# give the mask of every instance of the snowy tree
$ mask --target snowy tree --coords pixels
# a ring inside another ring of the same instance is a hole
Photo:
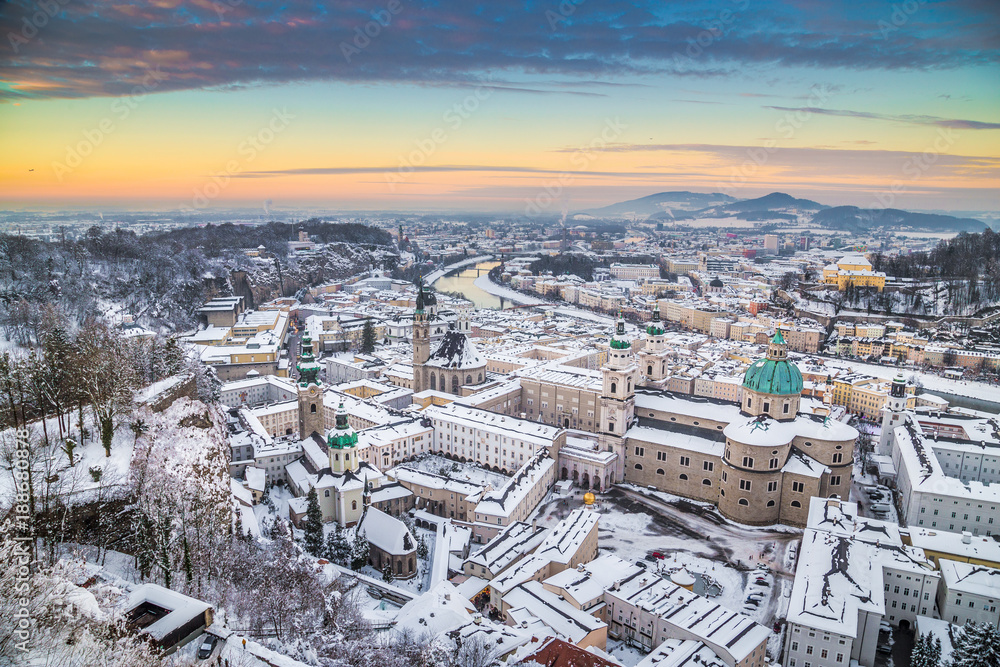
[[[370,544],[363,531],[356,535],[352,546],[351,563],[351,568],[356,571],[364,567],[368,561],[370,553]]]
[[[103,324],[96,324],[83,329],[76,339],[81,358],[87,362],[80,365],[80,382],[100,429],[100,437],[107,456],[111,453],[112,438],[118,420],[132,410],[132,395],[137,386],[135,360],[127,341]]]
[[[323,551],[324,541],[322,515],[318,501],[318,497],[315,488],[310,488],[307,498],[307,508],[305,520],[303,525],[305,545],[306,551],[315,556],[320,556]]]
[[[937,662],[931,659],[930,651],[933,646],[933,636],[929,633],[925,633],[916,638],[911,652],[910,663],[910,667],[938,667]]]
[[[422,559],[426,559],[429,553],[429,549],[423,536],[422,535],[418,537],[417,550],[417,554],[418,558]]]
[[[370,354],[375,351],[376,339],[375,331],[372,323],[371,318],[366,318],[364,323],[362,332],[361,351],[366,354]]]
[[[382,580],[387,583],[391,583],[394,579],[391,561],[386,561],[382,569]]]
[[[459,643],[454,653],[452,661],[453,667],[491,667],[499,662],[497,650],[493,645],[478,634],[465,639]]]
[[[954,646],[950,663],[951,667],[1000,667],[1000,631],[997,627],[987,623],[977,623],[970,620],[956,635],[953,642]]]
[[[325,556],[329,561],[345,567],[350,565],[350,559],[352,550],[350,545],[339,522],[334,524],[334,530],[327,536]]]

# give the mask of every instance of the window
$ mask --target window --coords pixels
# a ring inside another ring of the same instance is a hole
[[[708,471],[713,471],[714,469],[714,463],[709,461],[705,461],[703,464],[703,470]]]
[[[828,657],[828,650],[826,649],[821,649],[821,658],[825,659],[826,658]]]
[[[665,472],[663,468],[659,468],[656,470],[656,474],[659,475],[665,475]]]
[[[789,412],[790,404],[786,402],[783,406],[783,414],[788,414]]]
[[[725,482],[726,482],[728,478],[727,471],[723,470],[722,473],[722,481]]]
[[[767,491],[769,492],[773,492],[777,490],[778,484],[776,481],[770,481],[767,485]]]
[[[634,469],[639,470],[643,470],[643,468],[641,464],[636,463],[634,466]]]
[[[771,458],[769,461],[769,469],[775,469],[779,467],[779,459],[777,458]]]
[[[791,650],[794,651],[798,651],[798,642],[794,641],[793,641],[791,645]]]
[[[839,452],[833,454],[833,457],[832,462],[835,464],[842,463],[843,459],[843,453]]]
[[[743,467],[750,468],[752,468],[754,462],[753,458],[748,456],[744,456],[742,462],[743,460]]]
[[[657,458],[657,461],[666,461],[667,457],[666,452],[660,451],[659,450],[656,454]]]
[[[801,503],[798,501],[791,501],[790,505],[794,508],[801,508]]]
[[[706,478],[705,480],[704,478],[702,484],[707,486],[711,486],[711,480]]]
[[[680,459],[680,465],[685,467],[690,466],[690,458],[686,456],[681,456]]]
[[[839,486],[841,482],[841,476],[839,475],[834,475],[836,476],[831,476],[830,480],[830,484],[833,486]]]
[[[610,391],[612,394],[616,393],[616,390],[617,386],[615,382],[612,382],[610,386]]]
[[[769,500],[766,505],[768,507],[774,507],[775,505],[775,501],[773,500]]]
[[[792,491],[800,493],[804,491],[804,484],[800,482],[793,482],[792,485]]]
[[[639,446],[635,447],[635,455],[638,456],[644,456],[644,448],[642,447],[637,447]]]
[[[812,655],[813,653],[813,647],[814,646],[810,645],[806,647],[806,654],[808,655]]]
[[[747,408],[749,408],[751,407],[752,399],[748,397],[747,402]]]
[[[739,505],[744,506],[749,506],[749,502],[744,498],[740,498],[738,502]]]
[[[749,480],[741,479],[739,484],[740,490],[747,491],[751,491],[751,481]]]
[[[679,477],[680,480],[684,480],[684,481],[688,480],[688,475],[684,474],[680,474]]]

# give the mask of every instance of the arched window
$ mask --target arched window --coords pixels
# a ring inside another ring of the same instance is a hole
[[[437,386],[436,385],[436,377],[434,373],[430,373],[430,389],[432,390],[436,390]]]
[[[403,564],[401,560],[397,560],[396,565],[396,573],[398,574],[402,574],[402,568]]]
[[[711,486],[712,483],[710,479],[706,478],[704,478],[702,484],[707,486]]]
[[[470,374],[466,376],[466,383],[467,385],[471,385],[472,383],[472,378],[471,374]]]
[[[679,477],[680,480],[688,480],[688,476],[685,474],[680,474]]]
[[[791,502],[791,507],[797,508],[801,508],[801,504],[798,500],[794,500],[792,501]]]
[[[615,425],[613,421],[609,421],[608,424],[608,431],[610,432],[614,432],[615,430]]]
[[[665,473],[664,469],[660,468],[658,468],[656,472],[657,475],[665,475]]]
[[[611,385],[611,389],[610,389],[612,394],[616,393],[617,387],[617,386],[616,382],[612,382]]]
[[[483,377],[482,373],[479,373],[478,376],[478,382],[481,383],[483,382]]]
[[[763,412],[765,413],[769,413],[769,403],[770,402],[766,401],[763,404]]]
[[[769,500],[766,506],[768,507],[772,507],[775,505],[775,501],[773,500]]]
[[[330,497],[330,490],[328,489],[327,488],[324,492],[324,497]]]
[[[647,375],[652,375],[653,371],[652,369],[652,365],[651,364],[647,366]]]
[[[630,392],[632,388],[631,385],[631,378],[628,378],[627,381],[627,391]]]
[[[640,471],[644,469],[643,468],[641,464],[636,463],[634,466],[635,469]]]
[[[739,505],[744,506],[749,506],[749,504],[748,500],[744,498],[740,498],[738,502]]]
[[[412,573],[413,571],[413,559],[412,557],[408,559],[408,572]]]
[[[459,394],[459,379],[457,375],[452,377],[452,394]]]
[[[316,404],[312,404],[310,407],[310,412],[312,413],[316,413]]]
[[[352,510],[357,510],[357,502],[356,500],[352,500]]]

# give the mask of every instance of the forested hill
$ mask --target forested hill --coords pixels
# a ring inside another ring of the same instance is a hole
[[[143,326],[170,331],[188,328],[195,324],[194,312],[208,297],[233,294],[233,271],[238,271],[254,303],[297,291],[311,283],[344,278],[371,267],[391,269],[399,258],[392,237],[383,230],[359,224],[334,224],[311,220],[295,225],[272,223],[263,226],[207,225],[139,236],[130,231],[91,228],[82,239],[47,243],[13,235],[0,235],[0,321],[8,338],[26,345],[45,317],[54,317],[54,311],[77,325],[118,311],[136,316]],[[300,228],[321,241],[330,243],[320,252],[303,258],[289,255],[287,241],[297,240]],[[263,245],[267,251],[265,258],[249,258],[244,252]]]

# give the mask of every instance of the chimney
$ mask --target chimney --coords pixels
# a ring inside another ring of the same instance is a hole
[[[965,544],[971,544],[972,539],[972,535],[971,533],[967,531],[963,531],[962,534],[962,543]]]
[[[481,614],[478,613],[474,615],[473,620],[474,624],[479,625],[481,625],[483,621],[483,618]]]

